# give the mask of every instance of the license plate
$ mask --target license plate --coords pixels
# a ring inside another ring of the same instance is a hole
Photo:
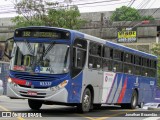
[[[32,96],[36,96],[37,94],[37,92],[32,91],[28,91],[27,94]]]

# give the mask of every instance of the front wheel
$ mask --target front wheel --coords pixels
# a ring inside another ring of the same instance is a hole
[[[31,109],[35,110],[39,110],[40,109],[42,105],[42,101],[34,100],[28,99],[28,104]]]
[[[91,93],[90,89],[86,88],[83,93],[82,99],[82,103],[80,104],[78,104],[77,109],[78,107],[78,111],[84,113],[85,112],[89,112],[89,111],[91,107],[91,100],[92,96],[91,98]]]

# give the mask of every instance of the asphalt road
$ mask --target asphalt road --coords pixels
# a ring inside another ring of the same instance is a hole
[[[63,106],[55,105],[43,105],[41,109],[37,111],[34,111],[29,108],[27,100],[15,99],[11,99],[5,96],[0,96],[0,119],[5,120],[50,120],[56,119],[61,120],[106,120],[151,120],[160,120],[160,111],[148,111],[140,109],[131,110],[127,109],[121,109],[120,107],[116,106],[103,106],[99,109],[93,110],[91,112],[83,114],[77,112],[77,111],[76,107]]]

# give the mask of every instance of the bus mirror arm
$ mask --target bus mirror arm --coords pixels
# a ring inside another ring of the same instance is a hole
[[[11,38],[7,39],[5,43],[5,46],[4,55],[10,59],[12,58],[9,51],[13,49],[13,41],[12,42],[13,38],[12,36]],[[10,48],[11,46],[12,48]],[[10,44],[11,44],[11,45],[10,46]]]
[[[3,41],[0,41],[0,59],[2,59],[5,53],[5,43],[7,42]]]

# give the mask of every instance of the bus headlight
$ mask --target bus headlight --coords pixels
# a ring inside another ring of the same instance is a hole
[[[11,83],[12,81],[12,80],[9,76],[8,78],[8,82]]]
[[[8,83],[9,83],[15,87],[17,87],[17,84],[13,82],[11,78],[9,76],[8,79]]]
[[[60,89],[65,87],[68,83],[68,80],[66,80],[62,82],[58,85],[50,88],[52,91],[56,91]]]

